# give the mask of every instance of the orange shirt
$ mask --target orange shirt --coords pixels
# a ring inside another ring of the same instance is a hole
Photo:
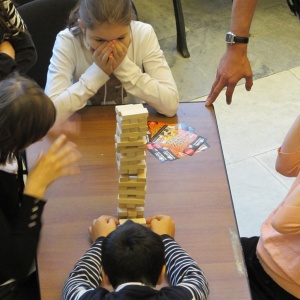
[[[282,153],[279,148],[276,166],[277,171],[286,176],[291,177],[297,177],[285,198],[280,204],[269,216],[263,224],[261,228],[261,236],[258,243],[257,250],[257,256],[262,266],[266,272],[277,284],[296,297],[300,298],[300,171],[300,152],[290,153]],[[292,203],[297,199],[299,204]]]

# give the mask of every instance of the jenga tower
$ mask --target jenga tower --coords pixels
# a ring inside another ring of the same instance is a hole
[[[123,220],[132,219],[136,222],[144,224],[145,223],[144,214],[144,210],[146,190],[146,136],[148,128],[147,125],[148,110],[141,104],[130,104],[126,105],[120,105],[115,107],[117,119],[115,141],[117,166],[120,174],[119,183],[118,206],[117,211],[121,224]]]

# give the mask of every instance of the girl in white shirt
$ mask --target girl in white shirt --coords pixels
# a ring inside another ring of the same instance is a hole
[[[160,47],[155,33],[151,25],[134,20],[134,15],[131,0],[86,0],[79,2],[70,15],[68,27],[57,35],[48,72],[45,92],[53,101],[57,109],[58,119],[64,120],[88,103],[99,105],[138,103],[145,102],[153,107],[160,113],[170,117],[177,113],[179,98],[177,87],[167,62]]]

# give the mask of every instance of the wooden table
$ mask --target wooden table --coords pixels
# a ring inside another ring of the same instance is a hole
[[[171,162],[161,163],[147,151],[147,189],[145,209],[145,218],[157,214],[171,215],[176,224],[176,240],[199,264],[207,276],[210,286],[210,299],[219,300],[237,300],[250,299],[247,278],[242,256],[234,211],[213,107],[206,108],[203,102],[199,103],[181,103],[177,116],[170,118],[163,117],[148,107],[150,112],[149,120],[177,123],[182,122],[194,127],[196,133],[207,138],[210,148],[203,152]],[[119,172],[116,165],[114,144],[115,124],[115,112],[113,106],[86,107],[80,111],[81,121],[81,135],[72,138],[82,154],[80,175],[60,179],[49,188],[46,195],[48,202],[45,207],[43,218],[44,222],[38,254],[38,266],[42,300],[59,300],[64,282],[75,263],[90,246],[88,229],[93,219],[103,214],[116,215]],[[27,153],[29,165],[31,165],[39,150],[46,142],[37,143],[28,149]]]

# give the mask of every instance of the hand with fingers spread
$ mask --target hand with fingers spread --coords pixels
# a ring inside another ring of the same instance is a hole
[[[157,215],[150,218],[146,220],[148,221],[146,221],[149,228],[154,232],[160,235],[167,234],[173,238],[174,238],[175,234],[175,223],[172,219],[171,217],[164,215]]]
[[[119,225],[119,220],[116,218],[111,216],[103,215],[98,218],[94,220],[92,225],[89,228],[89,232],[92,240],[94,243],[97,238],[102,236],[105,237],[108,235],[117,228],[117,225]]]
[[[24,193],[31,196],[41,199],[44,198],[44,194],[48,186],[56,180],[63,176],[74,175],[79,173],[79,167],[75,164],[81,156],[77,149],[75,144],[68,142],[65,136],[61,134],[55,141],[51,147],[46,154],[41,156],[38,160],[36,164],[29,173],[26,186]]]
[[[217,75],[214,83],[206,101],[205,105],[208,106],[214,103],[215,99],[216,100],[223,88],[227,87],[226,94],[226,101],[228,105],[232,103],[232,96],[237,83],[243,78],[246,80],[245,85],[246,90],[250,91],[253,84],[252,73],[251,67],[247,56],[247,52],[246,45],[236,45],[232,46],[228,46],[227,50],[221,60],[217,71]]]

